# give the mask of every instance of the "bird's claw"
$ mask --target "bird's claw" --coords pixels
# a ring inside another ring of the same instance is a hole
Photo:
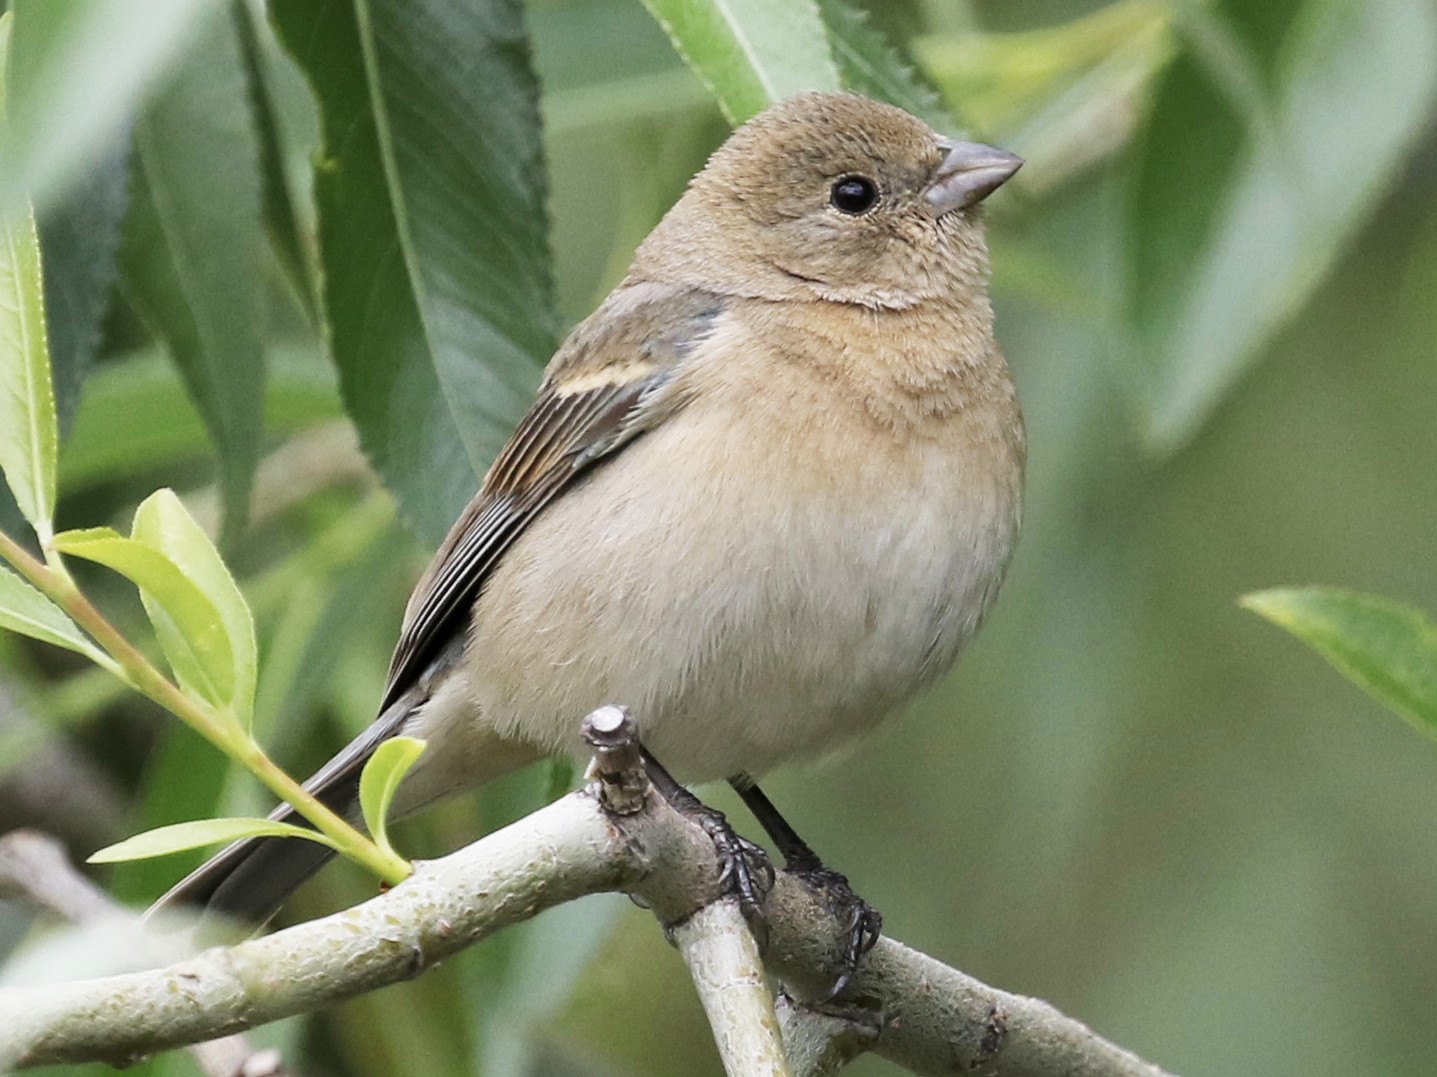
[[[791,865],[785,870],[822,898],[844,927],[842,967],[838,976],[823,1002],[833,1001],[847,988],[862,958],[877,942],[881,934],[882,915],[853,891],[846,876],[819,863]]]
[[[721,892],[736,897],[744,916],[753,924],[761,923],[763,903],[775,880],[775,871],[764,850],[735,831],[721,812],[705,807],[694,818],[712,839],[721,866],[718,882]]]
[[[763,903],[775,880],[775,871],[765,851],[736,832],[723,813],[706,805],[691,792],[678,784],[652,755],[644,752],[644,761],[653,785],[675,810],[700,826],[712,840],[720,865],[719,886],[721,894],[737,898],[743,914],[762,945],[766,941],[767,927],[762,914]]]

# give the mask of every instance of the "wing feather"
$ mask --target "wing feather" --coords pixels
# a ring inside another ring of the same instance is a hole
[[[704,292],[638,286],[648,291],[638,303],[621,290],[574,332],[554,360],[536,400],[490,468],[480,491],[453,527],[411,597],[401,635],[392,660],[381,710],[387,708],[415,684],[468,620],[470,608],[502,556],[533,519],[579,475],[615,453],[679,406],[673,394],[663,392],[695,345],[710,331],[723,306],[721,299]]]

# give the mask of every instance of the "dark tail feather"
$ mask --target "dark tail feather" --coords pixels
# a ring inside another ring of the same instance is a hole
[[[223,850],[173,887],[152,906],[147,915],[167,910],[190,908],[259,926],[275,914],[286,899],[336,854],[327,846],[300,838],[262,837],[243,840]],[[309,779],[304,786],[335,812],[350,818],[356,817],[360,771],[379,743],[400,731],[404,721],[425,698],[417,686],[392,703],[369,727]],[[270,818],[298,825],[308,825],[291,807],[283,805],[270,814]]]
[[[256,926],[264,923],[277,912],[286,899],[335,855],[333,850],[316,842],[295,838],[261,837],[238,842],[212,858],[159,899],[147,915],[166,910],[191,908]]]

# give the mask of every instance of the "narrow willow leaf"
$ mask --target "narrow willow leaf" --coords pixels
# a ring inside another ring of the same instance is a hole
[[[1267,343],[1310,296],[1358,225],[1374,209],[1430,115],[1437,88],[1437,6],[1403,0],[1307,0],[1290,19],[1272,14],[1270,66],[1260,49],[1252,72],[1240,61],[1245,47],[1227,47],[1228,37],[1247,45],[1240,22],[1258,8],[1279,12],[1294,5],[1199,4],[1204,31],[1195,54],[1173,68],[1155,104],[1150,123],[1183,136],[1153,138],[1139,165],[1127,230],[1131,249],[1134,391],[1142,408],[1147,442],[1158,454],[1174,452],[1192,437]]]
[[[0,225],[0,328],[0,466],[16,502],[43,542],[51,534],[55,495],[58,430],[46,339],[39,241],[33,217],[27,212]]]
[[[131,537],[159,551],[169,558],[212,603],[223,625],[233,660],[232,693],[227,701],[242,724],[248,727],[252,716],[257,670],[257,650],[254,623],[247,603],[212,542],[190,515],[173,491],[164,488],[145,500],[136,511]],[[154,599],[146,595],[144,600],[153,621],[157,615]]]
[[[7,569],[0,567],[0,627],[83,654],[103,664],[107,661],[104,655],[80,630],[60,608],[18,576]]]
[[[43,265],[45,310],[52,378],[61,436],[67,435],[79,404],[82,386],[94,364],[118,271],[117,257],[128,198],[128,162],[126,153],[118,152],[100,162],[65,201],[53,205],[37,219]]]
[[[224,511],[224,535],[232,539],[243,525],[263,431],[264,357],[260,338],[264,254],[259,147],[235,22],[223,9],[204,23],[201,39],[188,51],[137,122],[134,134],[137,164],[132,208],[120,257],[125,289],[136,309],[167,346],[215,444]]]
[[[364,4],[316,4],[308,0],[273,0],[269,16],[313,88],[322,114],[324,153],[315,170],[326,328],[345,402],[366,451],[422,537],[437,542],[473,494],[488,463],[526,407],[558,335],[549,265],[537,82],[531,69],[520,0],[471,5],[439,0],[372,0]]]
[[[387,853],[393,853],[387,834],[388,815],[399,785],[425,749],[426,741],[397,735],[382,742],[365,765],[360,775],[359,798],[364,820],[376,844]]]
[[[1437,626],[1421,612],[1388,599],[1329,588],[1277,589],[1246,595],[1240,603],[1292,633],[1326,658],[1335,668],[1426,734],[1437,736]]]
[[[911,45],[924,70],[940,85],[946,98],[973,128],[1028,159],[1021,182],[1030,192],[1057,190],[1083,170],[1126,145],[1145,113],[1153,81],[1171,60],[1175,49],[1172,6],[1163,0],[1117,0],[1086,14],[1037,29],[939,34],[917,39]]]
[[[81,531],[63,532],[55,536],[54,547],[65,553],[103,564],[129,579],[140,588],[162,648],[182,688],[223,710],[234,697],[234,656],[225,624],[214,604],[168,555],[156,549],[105,527]]]
[[[841,88],[841,82],[816,0],[643,0],[673,42],[675,48],[715,96],[730,123],[738,124],[775,102],[805,90],[833,91]]]
[[[287,159],[291,152],[281,111],[279,76],[286,61],[259,4],[240,3],[236,16],[261,159],[264,216],[273,249],[302,309],[311,320],[317,319],[317,254],[313,241],[313,222],[301,207],[310,203],[292,188]]]
[[[279,821],[261,818],[228,817],[192,821],[165,826],[139,834],[101,849],[86,859],[90,863],[107,863],[156,857],[211,845],[224,844],[252,837],[287,837],[302,838],[333,847],[329,839],[315,830]]]
[[[217,0],[148,0],[141,4],[117,4],[109,0],[12,0],[17,47],[10,79],[10,128],[0,141],[0,216],[7,216],[28,193],[41,213],[73,192],[95,162],[116,151],[124,143],[135,108],[192,36],[199,20],[220,6]]]
[[[870,24],[868,13],[848,0],[817,0],[825,25],[844,88],[900,107],[923,120],[939,132],[951,132],[954,125],[953,117],[942,104],[935,90],[890,45],[879,30]]]
[[[51,534],[55,497],[58,432],[46,334],[39,240],[33,214],[24,202],[19,211],[0,216],[0,467],[19,508],[44,542]],[[0,117],[6,104],[4,89],[8,73],[13,14],[0,15]]]

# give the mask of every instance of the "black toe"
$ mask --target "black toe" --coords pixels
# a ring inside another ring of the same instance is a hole
[[[854,892],[845,876],[815,861],[787,867],[786,871],[801,881],[811,890],[823,898],[829,909],[844,926],[843,957],[840,972],[824,1001],[830,1001],[840,995],[850,983],[862,958],[877,942],[881,934],[882,915]]]

